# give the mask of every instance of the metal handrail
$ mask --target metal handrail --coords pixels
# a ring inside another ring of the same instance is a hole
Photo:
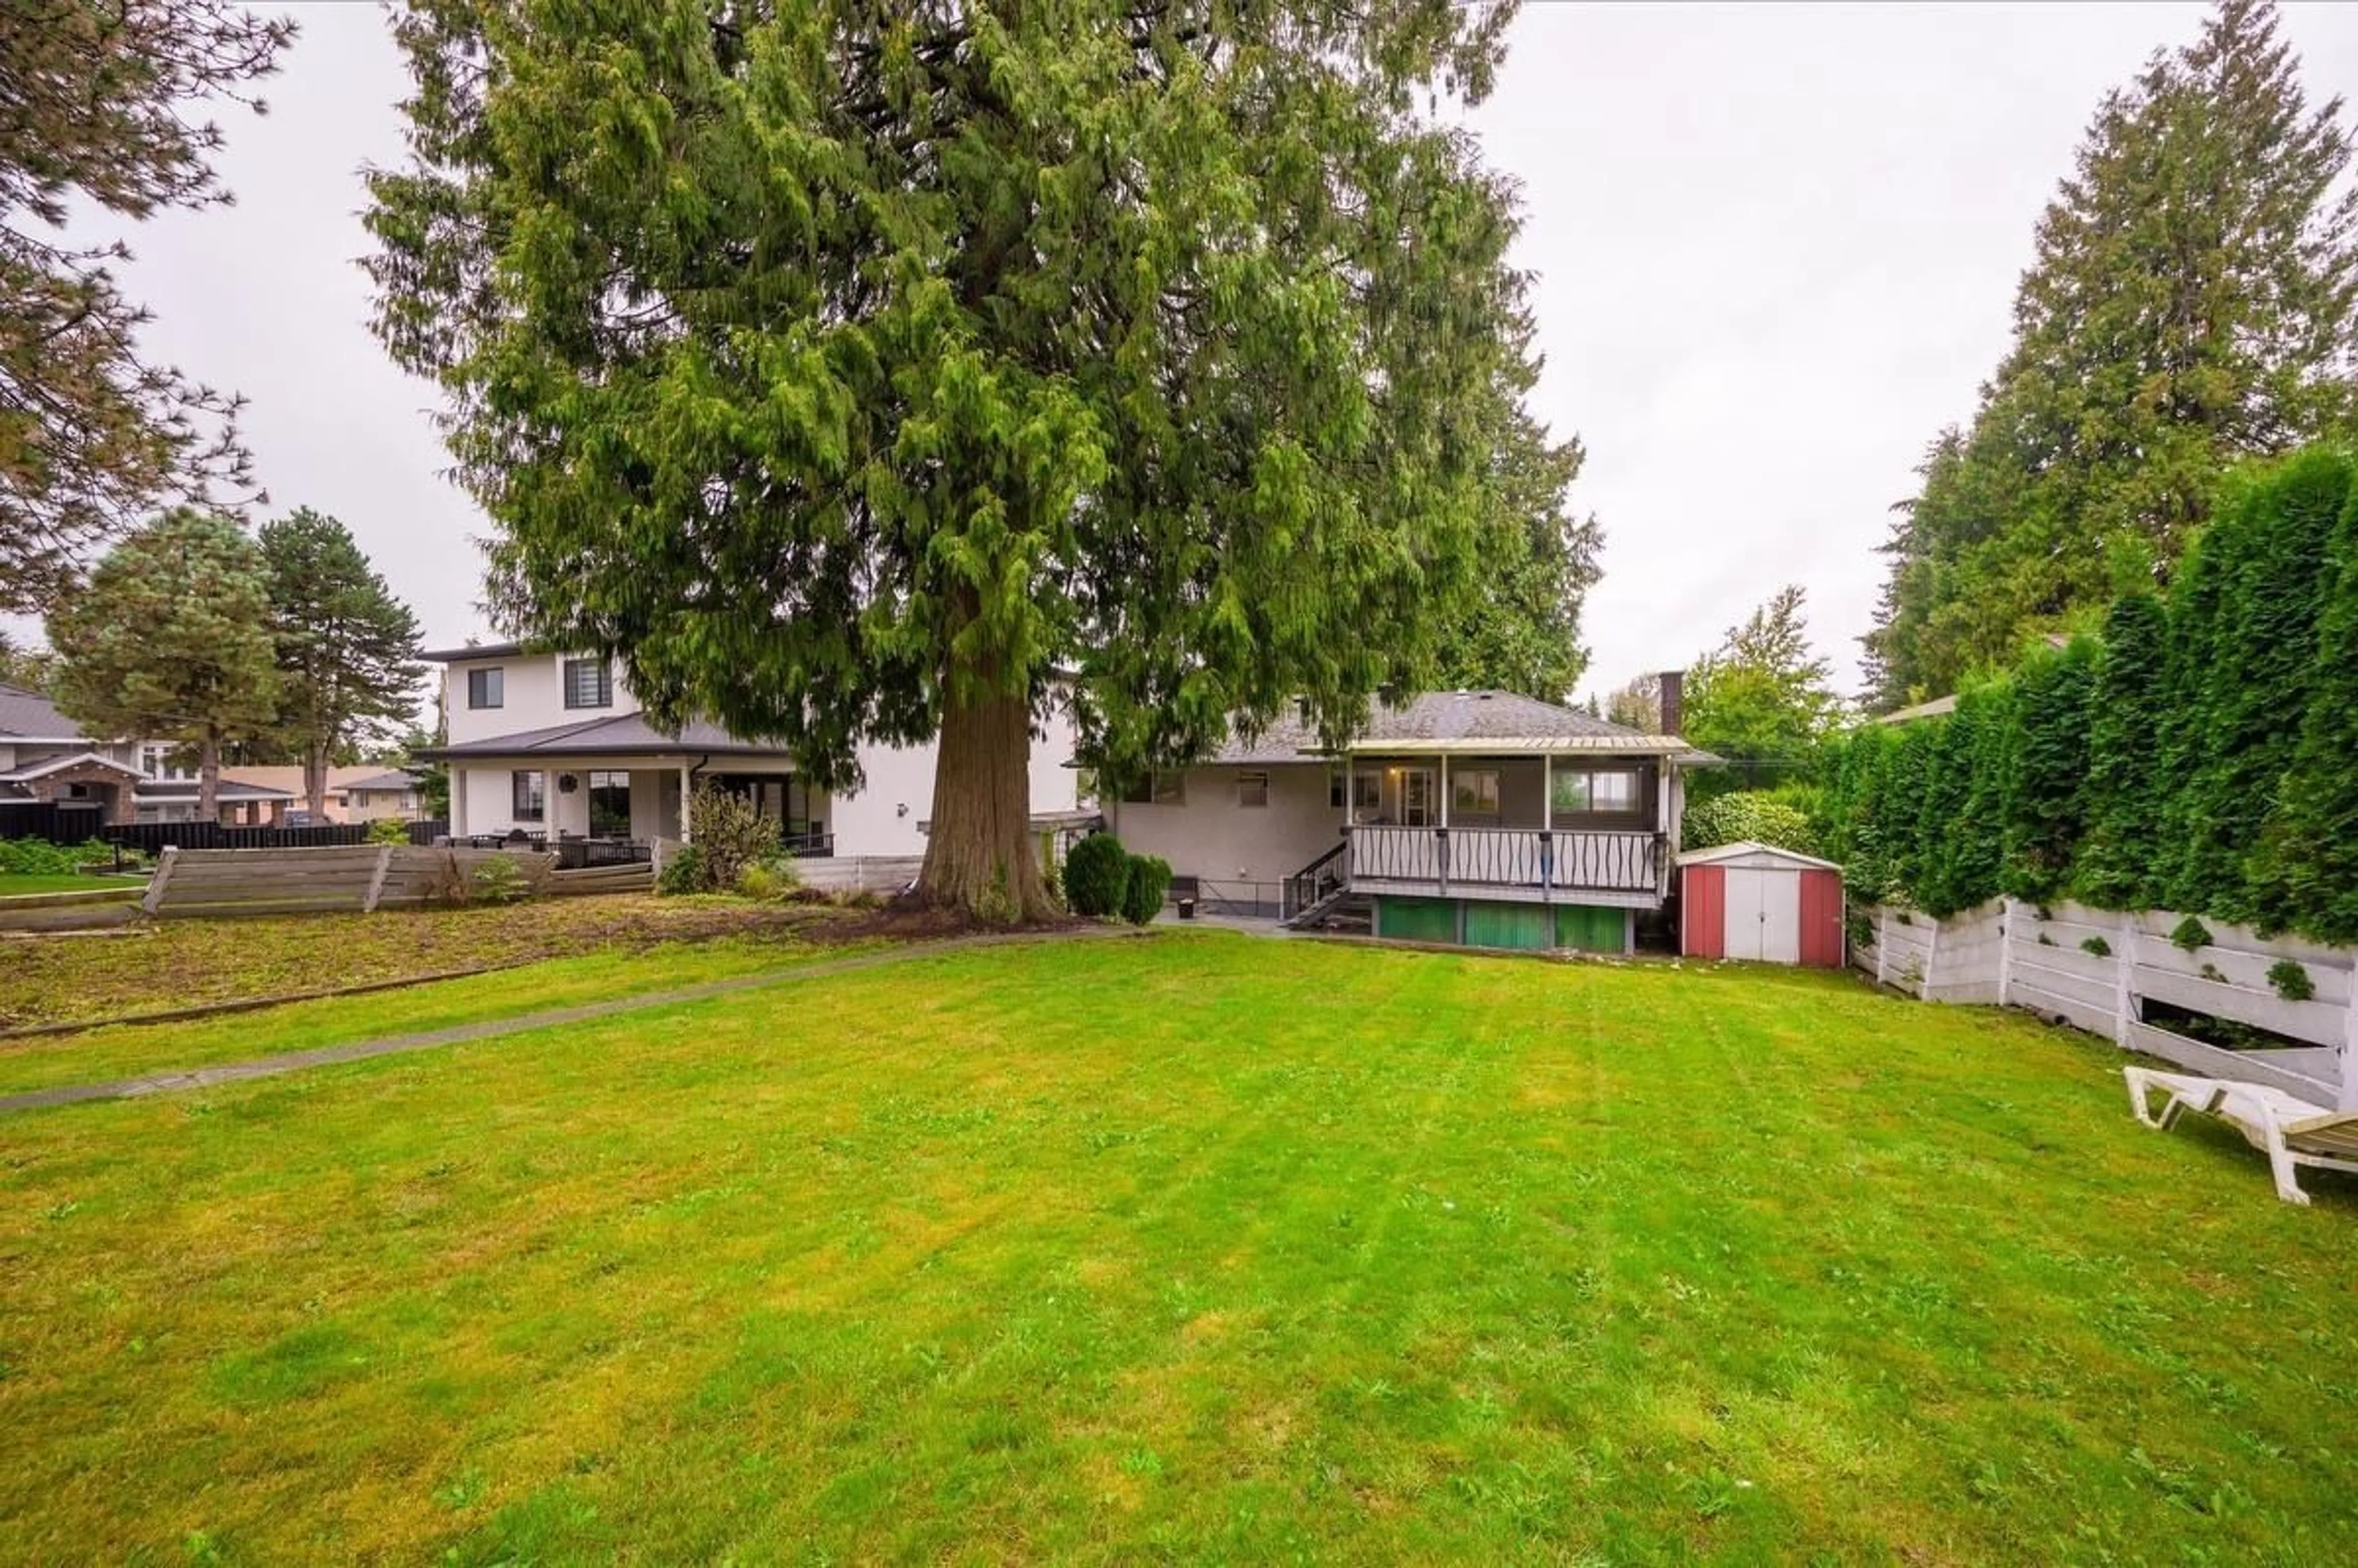
[[[1292,920],[1347,886],[1350,879],[1349,854],[1352,841],[1348,836],[1285,879],[1281,885],[1280,920]]]

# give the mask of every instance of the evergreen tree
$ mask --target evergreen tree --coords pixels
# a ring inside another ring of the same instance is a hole
[[[2017,295],[2015,346],[1986,386],[1971,428],[1938,441],[1888,545],[1890,576],[1868,647],[1877,707],[1897,707],[1919,694],[1952,689],[1965,670],[2004,661],[2029,630],[2062,628],[2105,600],[2115,585],[2106,556],[2125,546],[2146,551],[2166,573],[2206,515],[2217,476],[2237,457],[2280,452],[2346,421],[2353,406],[2353,310],[2358,310],[2358,195],[2343,180],[2352,147],[2335,100],[2311,110],[2267,0],[2223,0],[2192,45],[2157,54],[2135,83],[2104,100],[2068,178],[2039,224],[2036,257]]]
[[[58,705],[95,737],[178,741],[196,750],[199,761],[200,813],[215,821],[223,741],[266,728],[276,717],[276,680],[269,626],[267,572],[257,547],[232,521],[182,508],[127,535],[103,557],[87,583],[51,614],[47,630],[59,659]]]
[[[986,8],[949,0],[601,7],[594,27],[558,0],[407,0],[395,27],[414,75],[407,167],[372,177],[379,333],[398,361],[448,388],[457,470],[494,521],[492,597],[509,628],[542,641],[620,656],[654,720],[702,716],[784,742],[821,787],[855,784],[858,741],[940,741],[922,892],[987,915],[1049,914],[1028,831],[1028,727],[1065,669],[1085,763],[1111,777],[1193,754],[1299,706],[1333,742],[1361,723],[1373,699],[1430,680],[1440,631],[1474,590],[1503,388],[1516,384],[1525,282],[1502,263],[1515,227],[1509,192],[1434,102],[1487,95],[1513,8],[1401,0],[1309,8],[1141,0]]]
[[[132,220],[229,201],[209,162],[222,135],[191,111],[205,100],[235,99],[270,70],[295,30],[290,21],[259,19],[228,0],[18,0],[0,7],[0,609],[42,606],[70,581],[86,547],[123,531],[141,512],[176,497],[201,501],[214,488],[246,489],[252,475],[233,427],[236,401],[142,357],[136,338],[148,315],[121,294],[115,269],[130,254],[120,242],[81,246],[61,237],[95,212]]]
[[[2315,676],[2291,762],[2279,785],[2253,865],[2254,901],[2260,921],[2271,928],[2290,927],[2323,942],[2358,944],[2358,494],[2354,484],[2339,523],[2330,560],[2331,588],[2318,622]]]
[[[2080,899],[2101,907],[2143,910],[2165,902],[2159,874],[2164,863],[2162,830],[2174,778],[2164,763],[2163,744],[2169,731],[2167,684],[2168,627],[2161,601],[2149,591],[2134,591],[2115,600],[2106,618],[2088,719],[2088,822],[2074,864],[2074,891]]]
[[[1597,580],[1602,535],[1594,518],[1573,518],[1565,510],[1565,496],[1585,456],[1577,439],[1551,444],[1546,429],[1527,414],[1519,402],[1522,388],[1503,387],[1488,469],[1476,587],[1439,640],[1439,683],[1458,689],[1504,688],[1551,702],[1563,702],[1587,666],[1587,651],[1580,643],[1580,614],[1587,592]]]
[[[1869,813],[1868,828],[1883,850],[1891,884],[1920,903],[1929,857],[1928,843],[1935,847],[1947,824],[1928,822],[1921,805],[1937,782],[1947,727],[1944,721],[1921,720],[1903,726],[1881,773],[1881,785]],[[1961,808],[1963,799],[1961,792],[1954,804]]]
[[[1812,652],[1806,624],[1804,589],[1790,584],[1729,632],[1718,648],[1696,662],[1687,677],[1683,732],[1694,744],[1728,759],[1731,766],[1697,778],[1691,787],[1705,795],[1726,789],[1772,787],[1806,779],[1841,710],[1841,700],[1832,689],[1830,663]]]
[[[318,818],[323,812],[330,763],[371,743],[396,740],[415,719],[419,687],[425,677],[415,616],[393,594],[341,522],[304,507],[261,528],[260,546],[269,575],[272,633],[281,690],[276,736],[293,750],[303,768],[307,806]]]
[[[1913,876],[1906,885],[1918,906],[1939,918],[1978,904],[1999,892],[2006,816],[2005,783],[2011,762],[2014,715],[2013,692],[2005,682],[1991,682],[1963,693],[1953,714],[1909,727],[1926,734],[1924,778],[1917,815]]]
[[[2180,773],[2168,825],[2179,857],[2169,891],[2174,908],[2242,923],[2256,917],[2244,864],[2294,752],[2316,674],[2317,620],[2326,592],[2328,548],[2351,489],[2352,461],[2339,450],[2314,447],[2277,463],[2237,472],[2223,495],[2220,514],[2197,547],[2205,578],[2188,597],[2189,634],[2180,650],[2178,741],[2171,755]]]
[[[2095,643],[2083,637],[2059,650],[2040,647],[2017,666],[2011,680],[2013,695],[2009,745],[1993,771],[2002,781],[2004,835],[2003,890],[2017,897],[2042,904],[2063,893],[2083,831],[2089,799],[2091,708],[2098,662]]]

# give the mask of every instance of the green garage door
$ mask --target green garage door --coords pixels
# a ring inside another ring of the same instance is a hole
[[[1625,951],[1628,912],[1617,908],[1572,905],[1555,907],[1557,946],[1596,952],[1619,954]]]
[[[1456,903],[1446,900],[1387,896],[1377,900],[1376,935],[1384,938],[1448,944],[1458,942]]]
[[[1552,946],[1551,910],[1547,905],[1518,903],[1468,903],[1466,909],[1466,941],[1468,946],[1495,948],[1543,950]]]

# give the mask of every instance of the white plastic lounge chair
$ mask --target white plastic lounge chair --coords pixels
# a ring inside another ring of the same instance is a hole
[[[2156,1130],[2167,1130],[2185,1109],[2213,1115],[2235,1127],[2253,1145],[2268,1154],[2277,1195],[2286,1201],[2306,1205],[2309,1200],[2296,1183],[2299,1165],[2358,1173],[2358,1111],[2333,1111],[2271,1086],[2198,1077],[2129,1065],[2123,1069],[2133,1108],[2140,1121]],[[2158,1089],[2167,1097],[2158,1115],[2152,1109],[2150,1097]]]

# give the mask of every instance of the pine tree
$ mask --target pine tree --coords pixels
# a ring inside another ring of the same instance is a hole
[[[418,691],[425,677],[415,616],[393,594],[341,522],[304,507],[261,528],[259,546],[268,571],[272,633],[281,688],[276,737],[294,750],[303,768],[307,806],[318,817],[324,809],[328,768],[337,757],[370,743],[395,741],[415,719]]]
[[[182,508],[131,534],[103,557],[88,582],[51,614],[47,631],[59,659],[58,702],[95,737],[183,741],[199,753],[200,815],[215,820],[222,752],[225,741],[266,728],[276,717],[276,681],[270,633],[266,568],[254,544],[232,521]]]
[[[206,99],[239,99],[294,36],[292,22],[259,18],[226,0],[17,0],[0,6],[0,609],[44,606],[72,580],[84,552],[162,503],[250,488],[250,465],[233,430],[237,401],[143,357],[137,340],[147,313],[121,294],[116,267],[130,255],[123,243],[77,244],[63,236],[96,213],[131,220],[229,201],[209,163],[222,135],[194,111]]]
[[[2353,411],[2353,312],[2358,312],[2358,193],[2342,183],[2352,150],[2338,99],[2311,110],[2266,0],[2224,0],[2192,45],[2156,55],[2136,82],[2108,96],[2038,232],[2036,258],[2017,294],[2015,346],[1985,388],[1972,428],[1937,442],[1889,545],[1890,577],[1868,646],[1878,706],[1896,707],[1916,693],[1952,689],[1965,670],[2004,662],[2029,631],[2067,627],[2107,600],[2116,585],[2106,557],[2126,546],[2146,552],[2166,574],[2206,516],[2219,474],[2238,457],[2277,453],[2338,427]]]
[[[2324,942],[2358,945],[2358,485],[2354,485],[2342,514],[2329,562],[2331,589],[2318,621],[2313,682],[2293,757],[2275,796],[2252,867],[2255,903],[2261,923],[2274,928],[2290,928]]]
[[[783,742],[820,786],[854,784],[858,741],[939,742],[922,892],[983,915],[1049,914],[1029,837],[1028,735],[1036,705],[1068,691],[1087,765],[1111,777],[1191,755],[1298,708],[1334,742],[1362,722],[1373,699],[1430,680],[1440,631],[1476,589],[1503,387],[1514,385],[1527,283],[1502,261],[1515,227],[1510,193],[1433,100],[1487,95],[1512,8],[1398,0],[1312,8],[1137,0],[997,7],[939,0],[599,8],[596,27],[554,0],[408,0],[395,27],[414,75],[407,167],[372,177],[379,334],[398,362],[449,389],[456,469],[494,522],[492,599],[511,631],[622,658],[652,719],[707,718]]]
[[[2314,447],[2278,462],[2240,470],[2226,487],[2218,517],[2199,544],[2200,577],[2191,572],[2184,610],[2186,634],[2176,652],[2177,741],[2170,756],[2179,774],[2168,829],[2178,857],[2169,888],[2171,904],[2185,912],[2246,923],[2256,915],[2244,864],[2294,752],[2316,674],[2316,626],[2328,582],[2327,552],[2351,490],[2353,461],[2339,450]]]
[[[2175,778],[2164,764],[2163,743],[2167,729],[2168,626],[2161,600],[2148,591],[2135,591],[2116,599],[2105,620],[2088,723],[2088,820],[2086,833],[2074,860],[2074,892],[2086,903],[2107,908],[2147,910],[2162,903],[2163,824]]]

